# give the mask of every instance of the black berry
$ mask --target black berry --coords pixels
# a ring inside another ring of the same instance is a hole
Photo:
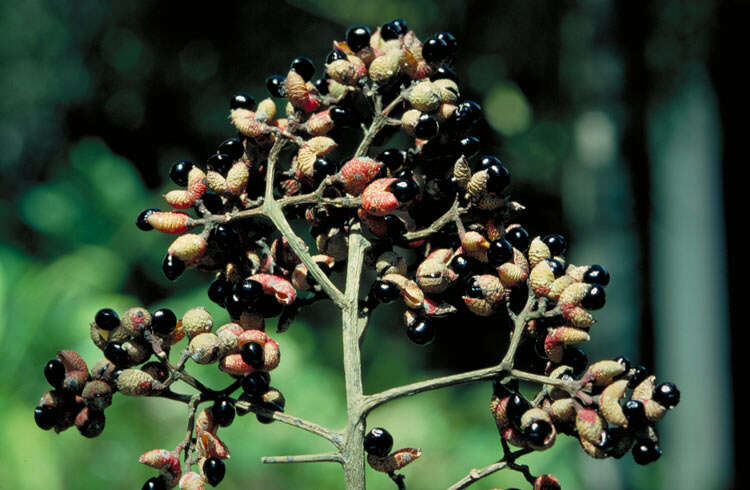
[[[588,365],[588,357],[583,351],[578,348],[573,347],[569,347],[564,350],[563,357],[561,364],[569,366],[573,369],[573,376],[579,376],[584,372]]]
[[[321,180],[327,176],[333,175],[338,171],[337,166],[333,161],[324,157],[320,157],[316,159],[313,165],[314,176],[317,180]]]
[[[464,255],[460,254],[460,255],[455,256],[451,262],[450,267],[457,275],[463,279],[465,279],[473,275],[473,264],[471,260]]]
[[[130,363],[130,359],[127,351],[125,350],[120,342],[110,342],[105,346],[104,353],[103,351],[105,357],[118,367],[125,367]]]
[[[233,95],[230,101],[230,109],[243,109],[252,110],[255,105],[255,100],[253,96],[249,94],[245,93],[238,93]]]
[[[603,266],[595,264],[590,266],[583,276],[583,282],[591,284],[598,284],[604,286],[608,285],[610,281],[610,276],[607,270]]]
[[[223,398],[215,401],[211,409],[213,418],[216,423],[222,427],[228,427],[233,421],[235,417],[235,408],[233,403],[228,399]]]
[[[102,433],[105,427],[105,422],[106,422],[104,413],[101,411],[92,410],[90,407],[88,410],[88,416],[86,420],[83,424],[77,426],[79,433],[85,437],[90,438],[96,437]]]
[[[282,75],[271,75],[266,80],[266,87],[270,94],[274,97],[278,98],[283,97],[283,87],[285,79]]]
[[[51,406],[46,405],[36,407],[34,411],[34,416],[35,422],[40,429],[45,430],[49,430],[54,427],[57,422],[57,418],[58,414],[57,410]]]
[[[236,160],[240,159],[243,155],[245,150],[243,145],[239,138],[228,138],[221,143],[218,148],[218,153],[223,153],[228,155],[232,160]]]
[[[244,392],[252,397],[257,397],[261,396],[268,391],[270,383],[270,376],[267,372],[261,371],[254,371],[243,378],[242,383],[242,388]]]
[[[396,198],[401,203],[406,203],[411,201],[416,198],[419,192],[419,188],[416,182],[410,179],[399,179],[390,184],[389,190]]]
[[[355,53],[368,46],[369,44],[371,33],[369,27],[361,25],[356,25],[349,28],[346,33],[346,42],[350,49]]]
[[[629,358],[625,356],[620,356],[614,359],[614,360],[620,364],[624,367],[626,374],[631,368],[631,362]]]
[[[208,296],[210,300],[224,307],[227,296],[231,293],[231,284],[223,278],[219,277],[213,281],[210,285],[208,289]]]
[[[588,310],[597,310],[601,308],[605,305],[606,300],[606,296],[604,288],[600,285],[596,284],[591,287],[583,298],[580,303],[582,307]]]
[[[393,446],[393,439],[388,431],[379,427],[371,429],[365,436],[364,441],[364,448],[367,453],[374,456],[383,457],[389,454]]]
[[[500,159],[494,156],[486,155],[481,158],[480,163],[480,169],[486,169],[494,165],[502,166],[502,163]]]
[[[451,55],[451,49],[444,39],[440,39],[436,34],[425,41],[422,47],[422,54],[424,59],[429,63],[438,63],[448,59]]]
[[[265,318],[269,318],[274,317],[279,315],[283,309],[283,305],[278,302],[273,296],[269,295],[263,295],[260,299],[254,306],[255,311],[260,314]]]
[[[676,385],[670,382],[666,382],[659,385],[655,388],[652,396],[653,400],[665,407],[671,408],[677,405],[680,400],[680,392]]]
[[[501,265],[509,261],[513,258],[514,253],[512,245],[506,239],[499,239],[490,243],[490,247],[488,251],[488,257],[490,264],[496,267]]]
[[[442,41],[448,46],[451,56],[454,54],[457,48],[457,41],[455,37],[452,33],[448,32],[441,32],[435,35],[436,38]]]
[[[480,148],[480,142],[478,138],[471,136],[464,138],[460,139],[457,143],[457,150],[459,154],[465,156],[466,158],[470,158],[478,153]]]
[[[523,252],[528,248],[529,242],[529,235],[527,231],[523,227],[519,226],[515,226],[506,232],[505,237],[511,244],[515,248]]]
[[[632,449],[633,458],[636,463],[642,465],[647,465],[659,459],[662,453],[662,452],[656,443],[648,439],[647,439],[636,442]]]
[[[407,335],[410,340],[417,344],[422,345],[427,344],[433,341],[435,337],[435,329],[431,321],[427,318],[420,318],[407,327]]]
[[[565,274],[565,266],[559,260],[555,259],[546,259],[547,263],[552,271],[555,278],[560,277]]]
[[[239,318],[248,306],[236,293],[227,296],[226,300],[224,305],[228,312],[232,318]]]
[[[262,368],[264,364],[264,351],[263,346],[256,342],[248,342],[243,344],[240,351],[243,362],[256,369]]]
[[[400,295],[400,288],[394,283],[389,281],[377,280],[372,284],[370,291],[370,295],[377,299],[379,302],[388,303],[397,299]]]
[[[439,133],[439,126],[437,121],[431,114],[422,114],[419,118],[414,130],[415,137],[419,139],[428,140],[434,138]]]
[[[314,82],[313,83],[317,90],[319,94],[323,95],[327,95],[329,92],[328,78],[324,76],[324,77],[318,79]]]
[[[167,486],[164,480],[160,477],[152,477],[147,480],[142,486],[141,490],[167,490]]]
[[[628,383],[628,388],[633,389],[644,380],[648,377],[649,373],[646,367],[642,365],[639,365],[634,368],[633,374]]]
[[[510,184],[510,173],[508,169],[501,165],[491,165],[487,170],[488,179],[486,185],[488,191],[498,195]]]
[[[327,56],[326,59],[326,63],[329,64],[339,60],[347,59],[347,55],[344,51],[337,49],[333,49],[335,50],[330,51]]]
[[[502,383],[500,379],[495,379],[493,382],[493,394],[498,397],[501,398],[509,397],[518,390],[518,382],[515,378],[507,383]]]
[[[251,305],[260,300],[264,293],[264,289],[262,284],[255,280],[248,278],[237,284],[234,293],[247,305]]]
[[[207,162],[207,166],[212,169],[222,174],[226,174],[231,167],[234,161],[230,156],[224,153],[216,153],[208,157]]]
[[[223,251],[231,254],[237,252],[240,246],[239,237],[234,229],[227,225],[221,224],[214,227],[210,234],[210,238],[215,244],[218,247]]]
[[[464,295],[470,298],[484,298],[484,293],[481,287],[476,279],[473,279],[468,282]]]
[[[97,327],[103,330],[110,331],[120,326],[120,319],[117,313],[113,309],[109,308],[103,308],[98,311],[95,316],[94,320]]]
[[[562,235],[556,234],[552,234],[545,236],[542,240],[547,246],[553,256],[558,256],[564,254],[567,248],[567,243],[565,239]]]
[[[552,430],[551,424],[543,420],[535,420],[524,430],[524,436],[531,444],[542,446],[546,438],[551,434]]]
[[[382,39],[386,41],[396,39],[400,36],[407,33],[408,29],[407,22],[403,19],[398,18],[391,21],[382,25],[380,31],[380,35]]]
[[[310,81],[315,71],[315,67],[311,59],[307,57],[301,56],[303,57],[298,57],[293,60],[290,65],[290,68],[300,75],[306,82]]]
[[[222,198],[218,194],[211,192],[205,192],[201,198],[202,203],[203,203],[208,211],[213,214],[221,214],[224,208],[224,204]]]
[[[386,224],[386,232],[388,237],[395,242],[401,242],[403,238],[404,233],[406,233],[406,227],[404,223],[401,219],[394,215],[388,215],[383,218]]]
[[[330,108],[329,114],[334,123],[338,127],[349,127],[353,126],[356,122],[353,112],[349,109],[345,107],[341,106],[335,106]]]
[[[183,160],[172,163],[169,172],[169,177],[176,185],[181,186],[186,186],[188,182],[188,176],[194,165],[191,161]]]
[[[154,212],[159,212],[159,209],[153,208],[148,209],[144,210],[139,213],[136,219],[136,226],[140,229],[144,231],[149,231],[153,229],[152,225],[147,221],[149,216]]]
[[[636,430],[645,426],[648,424],[648,420],[645,414],[643,403],[637,400],[628,400],[623,406],[623,412],[628,421],[628,428],[632,430]]]
[[[454,70],[450,67],[446,65],[442,65],[436,69],[430,77],[431,80],[448,79],[452,80],[457,83],[459,82],[458,76]]]
[[[48,361],[44,367],[44,375],[49,384],[54,388],[58,388],[61,387],[65,376],[65,369],[61,361],[57,359],[53,359]]]
[[[456,109],[446,121],[445,128],[448,133],[454,135],[462,133],[470,129],[472,125],[479,121],[482,116],[482,110],[480,105],[473,101],[465,101],[458,105]]]
[[[154,312],[152,316],[152,322],[151,327],[154,333],[158,335],[165,336],[169,335],[176,327],[177,319],[173,311],[167,308],[162,308]]]
[[[388,169],[392,170],[396,170],[406,164],[407,155],[406,151],[394,148],[385,150],[379,154],[376,158],[376,160],[383,163]]]
[[[522,396],[518,393],[514,393],[509,397],[506,409],[506,415],[510,423],[516,428],[520,428],[521,418],[526,411],[531,408],[529,402]]]
[[[162,264],[162,270],[166,278],[172,281],[177,280],[184,271],[186,267],[185,263],[174,255],[169,254],[164,257]]]
[[[226,468],[224,463],[219,457],[210,457],[203,462],[203,473],[205,476],[208,483],[212,486],[217,486],[223,479],[226,472]]]

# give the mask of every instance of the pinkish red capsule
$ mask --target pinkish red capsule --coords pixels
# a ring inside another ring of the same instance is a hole
[[[280,276],[271,274],[262,273],[253,275],[249,279],[259,282],[264,288],[264,294],[273,295],[278,302],[283,305],[291,305],[296,299],[296,290],[290,282]]]
[[[188,230],[187,222],[190,218],[187,214],[180,212],[164,212],[158,211],[150,214],[146,221],[155,229],[165,233],[176,234],[182,233]]]
[[[139,462],[148,466],[161,470],[161,475],[165,478],[165,482],[169,488],[174,487],[180,479],[181,475],[181,469],[178,454],[173,451],[165,449],[154,449],[141,455],[139,459]]]
[[[280,351],[278,343],[264,332],[259,330],[245,330],[238,338],[238,346],[241,347],[246,343],[253,342],[260,344],[263,348],[264,356],[264,362],[262,370],[267,371],[275,369],[278,365],[280,361]]]
[[[204,431],[197,435],[197,447],[199,456],[207,458],[214,457],[222,459],[227,459],[231,457],[230,453],[226,445],[213,433],[206,431]]]
[[[390,214],[399,207],[399,202],[393,193],[388,190],[390,185],[398,179],[392,178],[381,178],[372,182],[366,187],[362,193],[362,208],[369,214],[375,216],[385,216]]]
[[[358,157],[350,160],[344,164],[339,173],[344,187],[347,193],[354,195],[360,195],[371,181],[376,178],[383,166],[382,163],[367,157]]]

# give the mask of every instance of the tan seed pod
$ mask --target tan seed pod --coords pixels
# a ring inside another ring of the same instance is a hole
[[[425,297],[423,303],[423,311],[427,316],[438,317],[444,317],[456,313],[458,309],[454,305],[446,301],[438,301]]]
[[[600,440],[602,432],[605,427],[604,419],[600,416],[596,410],[590,409],[582,409],[577,412],[575,424],[580,437],[583,439],[595,444]]]
[[[343,230],[337,229],[330,229],[328,233],[319,234],[316,238],[316,246],[321,253],[326,254],[334,258],[335,261],[340,262],[347,260],[348,254],[348,239],[346,234],[341,231]]]
[[[459,97],[459,90],[456,82],[450,79],[439,79],[432,83],[440,89],[440,99],[442,103],[452,104],[456,103]]]
[[[401,290],[401,295],[407,307],[414,309],[418,309],[422,308],[425,297],[424,298],[424,293],[417,283],[409,279],[405,286]]]
[[[453,104],[449,103],[442,103],[434,114],[434,117],[440,122],[445,121],[451,117],[456,110],[457,106]]]
[[[476,315],[485,317],[494,314],[503,303],[505,291],[501,282],[495,275],[484,274],[472,277],[474,284],[479,287],[482,293],[483,297],[477,297],[463,296],[462,298],[468,309]]]
[[[207,241],[200,235],[190,233],[186,233],[178,237],[170,246],[168,250],[168,255],[173,255],[182,261],[188,267],[196,264],[203,256],[207,247]]]
[[[244,330],[258,330],[265,331],[265,320],[261,314],[254,312],[244,311],[240,316],[238,322]]]
[[[206,490],[206,480],[199,473],[191,472],[184,474],[181,478],[179,482],[179,490]]]
[[[285,106],[285,113],[287,117],[290,117],[294,115],[296,111],[295,107],[289,102],[287,102]]]
[[[220,370],[235,376],[244,376],[256,370],[244,362],[240,354],[237,353],[228,355],[222,358],[219,365]]]
[[[406,261],[403,257],[392,251],[387,251],[378,256],[375,265],[375,270],[379,277],[387,274],[394,274],[405,275],[407,271],[407,266]]]
[[[327,82],[330,96],[337,100],[342,98],[350,91],[354,90],[353,88],[346,85],[340,83],[332,79],[328,79]]]
[[[135,340],[131,340],[122,344],[122,348],[128,355],[129,360],[132,365],[143,363],[151,356],[151,348]]]
[[[86,383],[82,392],[82,397],[84,402],[87,406],[100,411],[110,406],[112,401],[112,387],[107,383],[100,380],[94,380]]]
[[[507,287],[512,287],[526,281],[529,275],[529,270],[528,263],[523,253],[520,251],[514,248],[514,257],[512,262],[507,262],[496,268],[502,284]]]
[[[367,74],[367,68],[362,60],[356,56],[348,55],[346,60],[340,59],[326,65],[326,72],[330,78],[343,85],[352,86],[357,84],[357,82]]]
[[[217,361],[221,353],[219,337],[212,333],[201,333],[193,337],[191,340],[187,351],[193,361],[199,364],[210,364]]]
[[[160,362],[155,361],[148,362],[139,368],[147,373],[155,379],[160,382],[165,382],[169,376],[169,372],[167,368]]]
[[[610,384],[615,377],[625,372],[625,368],[623,364],[613,360],[601,360],[589,366],[584,377],[587,380],[592,380],[595,386],[605,386]]]
[[[199,334],[211,332],[213,325],[213,319],[209,312],[203,307],[197,307],[189,310],[183,315],[182,322],[182,327],[185,334],[191,339]]]
[[[422,454],[422,450],[417,448],[403,448],[395,451],[389,455],[384,457],[380,457],[373,455],[368,455],[367,460],[370,467],[376,471],[387,473],[391,473],[399,470],[419,458]]]
[[[588,333],[580,329],[564,326],[560,327],[549,329],[549,330],[544,342],[544,350],[551,362],[558,363],[562,361],[563,351],[564,347],[568,345],[583,342],[590,340],[590,337]]]
[[[49,406],[55,408],[61,406],[63,402],[62,394],[55,390],[49,390],[43,394],[39,401],[38,406]]]
[[[311,135],[316,136],[321,136],[326,134],[333,129],[335,125],[333,120],[330,115],[330,108],[311,115],[304,125],[305,130]]]
[[[269,131],[269,127],[261,121],[257,119],[255,113],[246,109],[233,109],[230,114],[231,121],[234,127],[242,134],[253,138],[257,138],[263,136]]]
[[[411,109],[405,112],[404,112],[401,118],[401,127],[405,132],[411,136],[415,136],[415,129],[417,125],[422,114],[419,110]]]
[[[315,136],[310,139],[306,142],[305,146],[309,148],[318,156],[323,156],[329,153],[333,150],[338,146],[335,140],[331,138],[324,136]]]
[[[152,318],[148,310],[142,307],[133,307],[124,312],[121,318],[121,326],[128,335],[134,338],[141,337],[144,331],[150,327]]]
[[[537,236],[530,242],[528,254],[530,266],[533,268],[540,262],[545,259],[551,258],[551,253],[547,245]]]
[[[471,178],[471,169],[468,161],[466,157],[463,155],[455,162],[453,170],[453,175],[457,183],[461,189],[465,189]]]
[[[624,379],[613,382],[602,391],[599,404],[601,414],[608,423],[623,427],[627,427],[627,419],[620,404],[620,400],[624,395],[627,389],[628,381]]]
[[[551,403],[550,408],[550,414],[555,422],[570,423],[574,421],[576,414],[576,406],[574,400],[571,398],[562,398]]]
[[[284,89],[283,94],[292,105],[296,108],[301,108],[305,103],[307,99],[308,91],[305,80],[296,71],[292,70],[288,72],[283,85]]]
[[[479,260],[487,263],[488,259],[487,255],[490,243],[483,235],[476,231],[467,231],[461,238],[461,245],[463,252],[471,257]]]
[[[474,201],[478,201],[487,194],[486,185],[489,178],[488,174],[486,170],[481,170],[481,171],[474,173],[467,184],[466,189],[468,196]]]
[[[554,274],[549,264],[545,259],[531,269],[529,276],[529,285],[537,296],[546,296],[549,292],[551,286],[555,280]]]
[[[123,369],[117,378],[116,383],[118,391],[127,396],[142,396],[157,394],[156,386],[158,386],[158,381],[149,374],[139,369]]]
[[[506,199],[500,196],[494,194],[488,193],[482,196],[476,204],[477,207],[481,209],[491,211],[499,209],[506,205]]]
[[[378,84],[383,84],[388,82],[401,72],[401,55],[400,50],[393,50],[372,60],[369,66],[369,76],[371,80]]]
[[[161,470],[161,476],[164,478],[168,488],[176,486],[182,474],[180,465],[179,456],[176,452],[165,449],[155,449],[142,454],[139,459],[139,462],[148,466]]]
[[[607,457],[607,453],[602,449],[594,442],[585,439],[583,436],[579,435],[579,442],[581,446],[586,453],[593,458],[598,459],[603,459]]]
[[[172,190],[163,195],[164,201],[172,207],[178,209],[184,209],[189,208],[195,203],[195,199],[191,193],[186,190],[180,189],[176,190]]]
[[[113,374],[117,369],[116,365],[106,358],[102,358],[93,365],[91,369],[91,379],[95,380],[99,380],[107,382],[113,382],[112,378]]]
[[[296,166],[296,175],[301,178],[303,176],[312,179],[314,172],[314,163],[318,157],[313,150],[308,147],[304,146],[298,150],[294,162]]]
[[[187,214],[179,212],[158,212],[154,211],[145,220],[155,229],[162,232],[172,234],[177,234],[184,233],[188,228],[187,224],[190,218]]]
[[[581,300],[585,297],[588,291],[591,287],[591,285],[583,282],[577,282],[571,284],[563,290],[559,297],[559,302],[561,307],[570,306],[575,306],[579,305]]]
[[[106,346],[108,342],[107,337],[107,332],[96,327],[95,323],[92,322],[90,325],[90,337],[92,341],[96,347],[103,351]]]
[[[548,292],[546,296],[554,301],[558,301],[561,294],[566,288],[575,282],[575,281],[572,277],[567,275],[564,275],[554,280],[554,281],[550,287]]]
[[[226,179],[227,191],[231,194],[236,196],[242,194],[245,190],[249,176],[249,170],[246,164],[242,161],[235,162],[228,172]]]
[[[225,177],[218,172],[214,170],[208,170],[206,174],[206,179],[208,187],[214,192],[218,194],[224,194],[228,192],[228,188],[227,183]]]
[[[210,408],[206,408],[201,411],[197,414],[195,421],[195,430],[198,435],[204,432],[209,432],[215,435],[218,429],[218,425],[215,421],[213,417],[212,411]]]
[[[277,110],[276,103],[270,98],[266,98],[261,101],[258,105],[255,115],[256,119],[262,122],[267,122],[273,120],[276,116]]]
[[[667,408],[652,399],[650,399],[643,402],[644,410],[646,416],[649,421],[655,422],[663,418],[667,411]]]
[[[441,88],[434,83],[429,81],[421,81],[412,88],[407,98],[410,104],[416,109],[423,112],[431,112],[438,108],[441,102]]]
[[[200,456],[204,458],[216,457],[222,459],[227,459],[231,457],[230,453],[227,447],[220,438],[213,433],[206,431],[204,431],[197,435],[197,449]]]
[[[574,279],[574,281],[579,282],[583,281],[583,277],[585,273],[589,268],[589,266],[578,266],[569,264],[566,269],[566,275]]]
[[[655,376],[651,375],[653,376],[649,376],[636,386],[633,390],[631,395],[631,399],[636,400],[643,402],[651,399],[652,397],[655,386]]]
[[[109,342],[118,342],[122,343],[127,341],[134,337],[125,329],[122,325],[108,332],[102,331],[103,337]]]
[[[416,272],[417,283],[422,290],[429,294],[439,294],[445,291],[458,277],[456,273],[447,267],[444,261],[435,258],[431,259],[429,258],[420,264]]]
[[[578,328],[590,328],[595,322],[594,317],[585,309],[579,306],[573,307],[563,307],[562,309],[563,317],[567,319],[570,324]]]
[[[507,416],[507,405],[510,397],[499,398],[497,397],[493,397],[490,404],[490,409],[499,431],[502,432],[505,428],[509,426],[509,420]]]
[[[231,354],[238,353],[239,346],[238,341],[239,334],[244,330],[241,326],[235,323],[231,323],[222,326],[215,332],[220,342],[221,355],[224,356]]]

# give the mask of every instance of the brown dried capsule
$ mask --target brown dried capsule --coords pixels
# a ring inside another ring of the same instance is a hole
[[[262,100],[258,105],[257,109],[255,113],[255,117],[258,121],[267,122],[273,120],[276,116],[277,110],[276,103],[270,97]]]
[[[595,444],[600,440],[602,432],[605,427],[605,420],[600,416],[596,410],[590,409],[582,409],[577,412],[575,424],[580,437],[594,444]]]
[[[582,330],[565,326],[550,329],[544,341],[544,350],[551,362],[558,363],[562,361],[564,347],[568,345],[582,342],[590,340],[589,334]]]
[[[220,343],[218,336],[212,333],[200,333],[192,338],[189,344],[187,352],[193,361],[199,364],[210,364],[218,361],[221,354]]]
[[[82,399],[87,406],[100,411],[110,406],[112,401],[112,387],[107,383],[100,380],[94,380],[86,383],[82,392]]]
[[[505,290],[500,280],[495,275],[483,274],[481,275],[473,276],[470,283],[471,295],[464,295],[462,298],[468,309],[473,313],[480,316],[492,316],[504,302]]]
[[[600,448],[596,442],[592,442],[579,435],[579,442],[581,446],[586,453],[593,458],[598,459],[603,459],[607,457],[607,453],[604,449]]]
[[[308,134],[315,136],[321,136],[326,134],[334,128],[335,124],[330,115],[330,109],[325,109],[327,110],[320,111],[310,116],[310,118],[305,122],[304,127]]]
[[[63,382],[62,389],[65,393],[72,394],[80,394],[89,378],[89,372],[82,370],[75,370],[73,371],[68,371],[65,376]]]
[[[370,467],[376,471],[390,473],[399,470],[419,458],[422,454],[422,450],[417,448],[403,448],[395,451],[389,455],[384,457],[380,457],[370,454],[368,455],[367,460]]]
[[[94,380],[99,380],[107,382],[113,382],[112,378],[113,374],[117,369],[116,365],[113,362],[106,358],[102,358],[93,365],[91,369],[91,378]]]
[[[478,201],[487,194],[486,186],[489,179],[489,176],[487,170],[481,170],[481,171],[474,173],[466,186],[467,195],[471,198],[472,201]]]
[[[554,301],[558,301],[562,293],[567,287],[576,282],[574,278],[568,275],[563,275],[553,281],[546,296]]]
[[[224,194],[228,192],[228,188],[227,184],[226,179],[223,175],[218,172],[214,170],[208,170],[206,178],[208,186],[212,191],[218,194]]]
[[[107,339],[109,336],[107,331],[102,330],[98,328],[93,321],[90,325],[90,337],[94,345],[103,351],[108,341]]]
[[[391,80],[401,72],[401,61],[402,55],[400,50],[390,50],[385,55],[379,56],[372,61],[369,66],[369,76],[371,80],[378,84],[383,84],[388,82]]]
[[[488,251],[490,247],[490,243],[483,235],[476,231],[467,231],[461,238],[461,249],[466,255],[484,262],[488,262]]]
[[[423,291],[429,294],[439,294],[445,291],[457,278],[457,274],[449,268],[444,261],[437,258],[428,258],[420,264],[416,272],[416,277],[417,283]]]
[[[513,248],[514,256],[512,262],[507,262],[498,267],[497,270],[500,279],[504,286],[511,287],[523,283],[529,277],[529,268],[528,263],[523,253],[517,249]]]
[[[226,445],[213,433],[206,431],[204,431],[197,435],[197,447],[198,453],[201,457],[206,458],[214,457],[222,459],[227,459],[231,457],[231,455]]]
[[[205,239],[197,234],[188,233],[180,236],[171,244],[168,250],[168,254],[176,257],[189,267],[196,264],[203,256],[207,247],[207,243]]]
[[[161,470],[161,474],[168,488],[174,487],[180,479],[181,475],[181,468],[178,453],[164,449],[155,449],[142,454],[139,458],[139,462],[154,468]]]
[[[550,415],[556,422],[567,423],[572,423],[576,416],[576,404],[572,398],[564,398],[552,402],[550,406]]]
[[[201,433],[206,432],[210,433],[215,434],[218,428],[218,424],[214,421],[212,409],[208,408],[204,408],[196,417],[195,422],[195,426],[196,434],[200,435]]]
[[[180,490],[206,490],[206,480],[200,474],[191,471],[191,472],[184,474],[179,481],[179,486]]]
[[[529,247],[528,255],[530,264],[532,268],[545,259],[551,258],[551,253],[547,245],[537,235],[532,241]]]
[[[367,68],[362,60],[356,56],[348,55],[346,59],[340,59],[326,65],[326,74],[332,79],[341,84],[351,86],[356,85],[360,79],[367,75]]]
[[[605,388],[601,393],[599,405],[600,413],[608,423],[624,427],[627,427],[627,420],[619,401],[624,395],[627,389],[628,380],[623,379],[612,383]]]
[[[120,373],[116,381],[118,391],[127,396],[143,396],[155,394],[159,391],[154,388],[159,385],[158,381],[149,374],[139,369],[123,369]]]
[[[375,270],[379,277],[387,274],[394,274],[405,275],[407,271],[407,267],[406,260],[401,256],[392,251],[387,251],[378,256],[375,265]]]
[[[549,293],[551,285],[552,285],[555,279],[553,271],[548,262],[546,260],[540,262],[531,269],[529,276],[529,285],[537,296],[545,296]]]
[[[422,308],[422,306],[424,299],[424,294],[420,287],[413,281],[402,275],[396,274],[388,274],[382,277],[382,280],[394,283],[400,288],[401,295],[407,307],[414,309]]]
[[[643,402],[651,399],[652,397],[655,386],[655,376],[651,375],[645,379],[634,388],[631,395],[631,399],[636,400]]]
[[[624,373],[625,371],[625,366],[617,361],[611,360],[602,360],[590,365],[583,378],[585,381],[592,380],[595,386],[605,386],[610,384],[614,378]]]
[[[457,308],[453,305],[445,301],[441,301],[439,302],[429,298],[425,297],[423,303],[423,310],[427,316],[439,317],[443,317],[457,312]]]
[[[663,418],[667,411],[667,408],[662,405],[654,400],[650,399],[643,402],[644,410],[647,419],[652,422],[655,422]]]
[[[410,109],[402,114],[401,121],[401,127],[405,132],[411,136],[415,136],[415,129],[417,125],[422,114],[419,110],[414,109]]]
[[[440,101],[443,103],[454,104],[457,102],[459,95],[459,91],[458,86],[455,81],[445,78],[447,79],[439,79],[433,82],[434,86],[438,87],[440,95]]]
[[[308,291],[314,288],[308,281],[308,276],[311,276],[305,264],[299,262],[292,272],[292,285],[296,288]],[[335,262],[333,258],[327,255],[322,255],[320,254],[312,256],[312,259],[325,270],[329,270],[334,266]]]
[[[121,319],[121,326],[128,335],[134,338],[141,337],[144,331],[150,327],[152,318],[149,312],[145,308],[139,307],[133,307],[125,311]]]
[[[79,431],[84,437],[91,438],[96,437],[101,434],[105,426],[105,417],[103,412],[94,409],[90,407],[85,407],[79,411],[75,418],[75,424]]]
[[[249,178],[249,170],[247,164],[243,161],[239,161],[234,163],[227,173],[226,182],[227,191],[231,194],[237,196],[244,192]]]
[[[594,317],[585,309],[579,306],[567,307],[562,308],[563,317],[574,326],[578,328],[590,328],[595,322]]]
[[[346,162],[342,167],[339,173],[343,185],[346,192],[355,196],[360,195],[371,181],[375,179],[383,167],[382,163],[367,157],[357,157]]]
[[[199,334],[211,332],[213,325],[213,319],[209,312],[203,307],[197,307],[189,310],[183,315],[182,322],[182,328],[184,333],[191,339]]]
[[[134,340],[130,340],[122,344],[122,348],[128,355],[129,360],[132,365],[139,364],[146,361],[151,356],[151,347]]]
[[[261,137],[269,131],[269,127],[262,121],[257,118],[255,113],[246,109],[235,109],[231,111],[230,116],[233,126],[243,135],[255,138]]]
[[[140,367],[141,370],[147,373],[160,382],[166,381],[169,376],[169,373],[166,367],[160,362],[152,361],[147,363]]]
[[[331,228],[326,233],[322,233],[316,237],[316,246],[320,252],[329,255],[334,258],[337,262],[341,262],[347,260],[348,254],[348,239],[347,234],[343,232],[340,228]]]
[[[423,112],[431,112],[438,108],[441,102],[441,88],[434,83],[426,80],[420,82],[413,87],[409,93],[407,99],[412,106],[416,109]]]
[[[183,233],[189,229],[187,224],[190,219],[187,214],[180,212],[167,212],[155,211],[148,216],[146,220],[153,228],[164,233],[175,234]]]
[[[69,371],[75,371],[79,370],[86,371],[88,370],[86,363],[83,359],[77,352],[70,350],[59,350],[56,355],[57,359],[62,362],[66,372]]]
[[[464,155],[463,155],[455,162],[453,170],[453,175],[458,185],[461,189],[465,189],[471,178],[471,169],[468,161]]]

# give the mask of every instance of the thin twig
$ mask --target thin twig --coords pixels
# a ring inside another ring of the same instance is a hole
[[[448,490],[460,490],[468,487],[477,481],[505,468],[514,466],[516,458],[534,451],[528,447],[515,452],[506,451],[502,459],[496,462],[481,468],[473,468],[467,475],[457,482],[449,487]],[[507,444],[503,439],[503,449],[507,448]]]
[[[261,458],[262,463],[269,464],[292,463],[328,462],[335,462],[343,465],[344,461],[340,453],[334,452],[329,453],[310,454],[302,455],[278,456],[267,456]]]

